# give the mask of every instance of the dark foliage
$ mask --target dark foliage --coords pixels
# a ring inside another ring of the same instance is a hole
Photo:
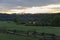
[[[21,15],[17,14],[1,14],[0,12],[0,20],[3,21],[12,21],[18,24],[23,24],[29,26],[33,26],[31,25],[36,26],[60,26],[60,13],[52,14],[19,14]]]

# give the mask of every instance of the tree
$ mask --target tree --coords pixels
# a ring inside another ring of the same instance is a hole
[[[54,15],[51,25],[54,26],[60,26],[60,16],[56,15],[55,17]]]
[[[16,16],[13,21],[16,23],[19,23],[19,15],[16,14]]]

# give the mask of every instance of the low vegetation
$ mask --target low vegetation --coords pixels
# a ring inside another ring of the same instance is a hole
[[[3,30],[21,30],[27,32],[27,31],[35,31],[39,33],[48,33],[48,34],[51,34],[52,33],[52,34],[60,35],[59,29],[60,30],[60,16],[59,15],[60,15],[60,13],[57,14],[33,14],[32,16],[31,14],[26,14],[26,15],[16,15],[16,14],[12,14],[9,16],[14,15],[15,17],[12,18],[12,17],[10,18],[9,17],[4,17],[2,18],[2,17],[0,18],[0,29],[3,29]],[[25,38],[24,36],[19,36],[19,35],[12,35],[12,34],[0,33],[0,40],[39,40],[40,38],[28,37],[26,36]],[[2,14],[2,15],[6,15],[7,16],[7,14]],[[49,15],[48,17],[47,15]],[[3,37],[1,38],[1,37]],[[0,14],[1,15],[1,14]],[[26,17],[25,17],[26,16]],[[6,18],[6,19],[5,18]],[[4,38],[4,39],[3,38]]]

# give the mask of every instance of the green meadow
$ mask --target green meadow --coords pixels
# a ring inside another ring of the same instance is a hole
[[[58,35],[60,35],[60,27],[55,27],[45,26],[41,27],[43,26],[30,26],[18,25],[13,22],[9,22],[3,21],[5,22],[0,21],[0,29],[8,29],[6,30],[11,29],[13,29],[26,31],[30,30],[31,31],[35,30],[40,33],[42,32],[49,33],[54,33]],[[15,35],[7,34],[0,33],[0,40],[38,40],[39,38],[27,37]]]

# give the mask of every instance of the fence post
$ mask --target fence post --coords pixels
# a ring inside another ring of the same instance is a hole
[[[33,31],[32,34],[35,38],[37,33],[36,31]]]
[[[51,36],[52,40],[56,40],[56,35],[55,34],[51,34],[53,35]]]
[[[40,38],[41,36],[40,40],[46,40],[46,38],[45,33],[41,33],[41,34]]]
[[[27,36],[29,36],[30,31],[27,31]]]
[[[14,35],[16,33],[16,29],[14,29],[13,32]]]

